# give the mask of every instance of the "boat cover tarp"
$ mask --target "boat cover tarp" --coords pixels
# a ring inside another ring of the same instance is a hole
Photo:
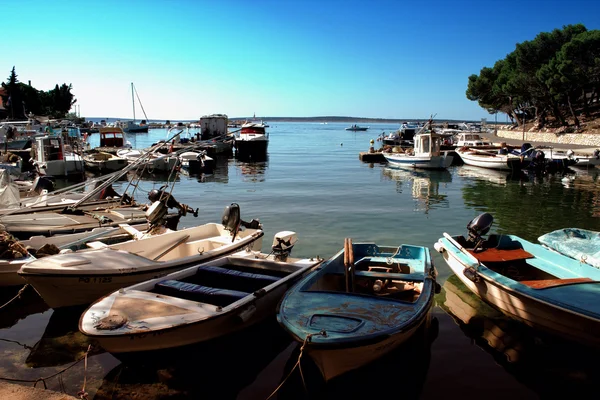
[[[20,195],[18,187],[11,181],[10,175],[8,171],[4,169],[0,169],[0,208],[18,208],[20,201]]]
[[[542,244],[558,252],[567,256],[598,268],[600,268],[600,232],[576,228],[565,228],[548,233],[539,237],[538,241]]]

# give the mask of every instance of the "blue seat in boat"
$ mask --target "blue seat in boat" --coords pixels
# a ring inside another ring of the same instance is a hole
[[[229,289],[247,292],[253,292],[278,281],[280,278],[264,274],[244,272],[215,266],[205,265],[198,268],[196,275],[198,281],[210,286],[224,287]]]
[[[218,306],[226,306],[249,295],[250,293],[234,290],[214,288],[175,280],[166,280],[160,282],[155,285],[155,292],[161,294],[204,303],[212,304]]]

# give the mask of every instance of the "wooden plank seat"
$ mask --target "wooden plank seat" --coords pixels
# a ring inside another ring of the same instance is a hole
[[[424,270],[424,264],[422,260],[414,259],[406,259],[387,257],[382,257],[376,256],[374,257],[364,257],[359,260],[355,262],[357,269],[368,269],[364,266],[393,267],[397,267],[399,264],[402,270],[406,269],[415,270]],[[391,264],[387,262],[392,260]]]
[[[499,262],[514,261],[533,258],[535,256],[521,248],[509,249],[488,248],[481,251],[468,250],[470,254],[474,256],[477,260],[483,263],[490,262]]]
[[[555,279],[533,280],[527,280],[519,281],[519,283],[526,285],[534,289],[543,289],[573,284],[583,283],[587,283],[596,282],[589,278],[572,278],[568,279]]]
[[[244,272],[215,266],[206,265],[199,267],[194,278],[206,285],[247,292],[253,292],[278,281],[280,278],[264,274]]]
[[[183,282],[175,280],[166,280],[158,283],[155,286],[154,292],[160,294],[184,299],[194,301],[211,304],[218,306],[226,306],[249,295],[249,293],[233,290],[216,288],[198,285],[191,283]]]
[[[378,272],[372,271],[364,271],[357,270],[355,273],[355,277],[362,277],[378,279],[387,279],[404,281],[423,282],[424,278],[422,273],[405,274],[401,273]]]

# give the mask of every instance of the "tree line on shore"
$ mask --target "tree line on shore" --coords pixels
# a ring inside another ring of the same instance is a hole
[[[513,123],[520,126],[526,122],[535,122],[539,128],[549,125],[550,119],[562,126],[568,126],[570,119],[576,128],[580,127],[582,117],[591,119],[600,110],[600,30],[588,30],[581,24],[563,26],[550,32],[539,33],[534,40],[518,43],[514,51],[495,63],[493,67],[483,67],[478,74],[469,75],[466,96],[469,100],[475,101],[491,114],[502,112],[507,114]]]
[[[6,82],[2,82],[3,93],[1,94],[2,104],[5,109],[6,114],[4,117],[15,120],[21,120],[26,119],[29,114],[48,116],[52,118],[61,118],[65,117],[76,102],[76,100],[71,92],[72,88],[71,84],[55,85],[54,89],[47,91],[38,90],[29,84],[19,82],[14,66]]]

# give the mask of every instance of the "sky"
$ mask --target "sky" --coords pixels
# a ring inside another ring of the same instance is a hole
[[[345,116],[372,118],[423,119],[435,115],[436,119],[474,120],[495,118],[465,96],[469,76],[505,57],[517,44],[566,25],[581,23],[589,30],[600,29],[600,0],[485,0],[481,1],[459,0],[246,0],[96,1],[0,0],[3,34],[0,43],[0,79],[6,82],[14,65],[19,80],[41,90],[51,90],[56,84],[69,83],[77,101],[74,110],[83,117],[94,118],[104,117],[129,119],[133,118],[131,83],[135,86],[140,102],[135,98],[135,116],[137,120],[197,120],[203,115],[218,113],[231,117],[290,117]]]

